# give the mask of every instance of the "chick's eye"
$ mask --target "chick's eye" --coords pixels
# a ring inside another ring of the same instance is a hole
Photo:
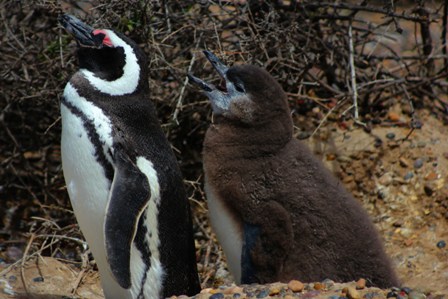
[[[244,93],[245,91],[245,90],[242,83],[240,82],[236,82],[234,83],[235,89],[239,92]]]

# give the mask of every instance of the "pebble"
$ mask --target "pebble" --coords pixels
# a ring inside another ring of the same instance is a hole
[[[366,285],[366,280],[362,278],[360,279],[356,282],[356,289],[364,289]]]
[[[297,280],[291,280],[288,284],[288,288],[292,290],[294,292],[301,292],[304,288],[304,284],[301,282]]]
[[[374,299],[376,297],[380,298],[384,298],[384,296],[379,294],[380,293],[374,292],[368,292],[370,293],[366,293],[363,297],[363,298],[368,299]]]
[[[351,287],[347,287],[347,297],[350,299],[357,299],[361,298],[360,294],[359,293],[355,288]]]
[[[324,284],[318,282],[314,284],[314,289],[317,290],[321,290],[325,288]]]
[[[392,291],[390,292],[388,292],[386,296],[386,298],[390,298],[394,297],[395,298],[396,297],[396,293]]]
[[[446,242],[444,240],[440,240],[439,243],[438,241],[436,246],[441,249],[446,247]]]
[[[419,141],[417,144],[418,149],[419,148],[423,148],[426,147],[426,142],[423,141]]]
[[[432,195],[434,191],[432,187],[428,185],[425,185],[424,187],[424,191],[427,196],[431,196]]]
[[[10,275],[12,276],[9,276],[8,280],[11,282],[15,282],[17,279],[18,278],[14,275]]]
[[[416,291],[411,291],[408,296],[409,299],[425,299],[426,297],[423,293]]]
[[[405,167],[405,168],[409,166],[409,164],[408,160],[402,157],[400,159],[399,157],[399,162],[400,166]]]
[[[375,148],[381,147],[383,143],[383,141],[379,138],[375,138],[374,145]]]
[[[425,177],[425,180],[428,180],[429,181],[437,179],[438,177],[437,173],[433,172],[428,173]]]
[[[235,299],[237,299],[241,297],[241,294],[239,293],[234,293],[232,297]]]
[[[413,290],[411,288],[407,287],[402,287],[401,290],[407,294],[408,294]]]
[[[391,139],[391,140],[395,138],[395,133],[387,133],[386,136],[386,138]]]
[[[388,113],[388,116],[389,120],[393,121],[395,122],[400,120],[400,118],[399,114],[396,113],[391,111],[391,112]]]
[[[277,285],[279,284],[273,284],[275,285],[271,285],[269,289],[269,295],[271,296],[279,294],[281,291],[281,286]]]
[[[410,171],[406,173],[404,177],[405,180],[408,180],[414,177],[414,173],[411,171]]]
[[[327,290],[330,290],[335,284],[336,283],[332,280],[327,278],[328,279],[323,280],[322,282]]]
[[[417,169],[421,168],[422,167],[424,162],[423,159],[419,158],[415,160],[414,163],[414,168]]]
[[[208,298],[211,299],[222,299],[224,298],[224,294],[222,293],[216,293],[212,295]]]
[[[44,278],[40,276],[41,277],[37,277],[33,278],[33,281],[36,282],[43,282],[44,280]]]
[[[257,295],[256,298],[264,298],[269,296],[269,291],[267,289],[263,289],[265,290],[261,290]]]

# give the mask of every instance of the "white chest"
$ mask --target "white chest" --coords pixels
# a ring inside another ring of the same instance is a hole
[[[237,284],[241,282],[241,259],[243,243],[243,237],[241,224],[238,219],[235,218],[224,205],[221,200],[218,199],[212,187],[207,182],[207,177],[205,177],[205,184],[204,188],[207,199],[210,221],[226,256],[228,266]]]

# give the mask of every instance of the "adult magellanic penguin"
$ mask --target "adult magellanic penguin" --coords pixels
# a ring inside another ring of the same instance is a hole
[[[174,155],[157,119],[154,107],[150,101],[145,55],[134,42],[120,33],[106,29],[96,30],[70,15],[64,15],[59,18],[60,23],[77,40],[79,69],[71,78],[65,88],[61,103],[62,131],[61,143],[63,171],[72,205],[81,229],[89,245],[98,266],[102,285],[106,298],[144,298],[151,299],[183,294],[192,295],[199,291],[199,286],[189,204],[185,193],[181,174]]]
[[[212,225],[227,257],[229,268],[237,281],[246,284],[255,282],[263,283],[296,279],[308,282],[321,281],[327,278],[340,282],[350,281],[365,278],[372,285],[383,287],[395,286],[399,283],[376,230],[368,215],[342,185],[309,150],[306,145],[293,138],[293,124],[285,93],[273,77],[265,71],[253,65],[241,65],[228,68],[211,52],[203,52],[225,82],[225,88],[218,88],[190,74],[190,81],[203,89],[210,100],[215,119],[206,133],[203,150],[203,158],[205,177],[205,188]]]

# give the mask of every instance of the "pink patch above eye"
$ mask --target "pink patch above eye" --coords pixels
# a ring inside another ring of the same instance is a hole
[[[103,46],[104,45],[111,47],[113,47],[113,44],[110,39],[106,31],[104,30],[97,29],[92,32],[93,35],[103,34],[104,36],[102,44],[103,42]]]

